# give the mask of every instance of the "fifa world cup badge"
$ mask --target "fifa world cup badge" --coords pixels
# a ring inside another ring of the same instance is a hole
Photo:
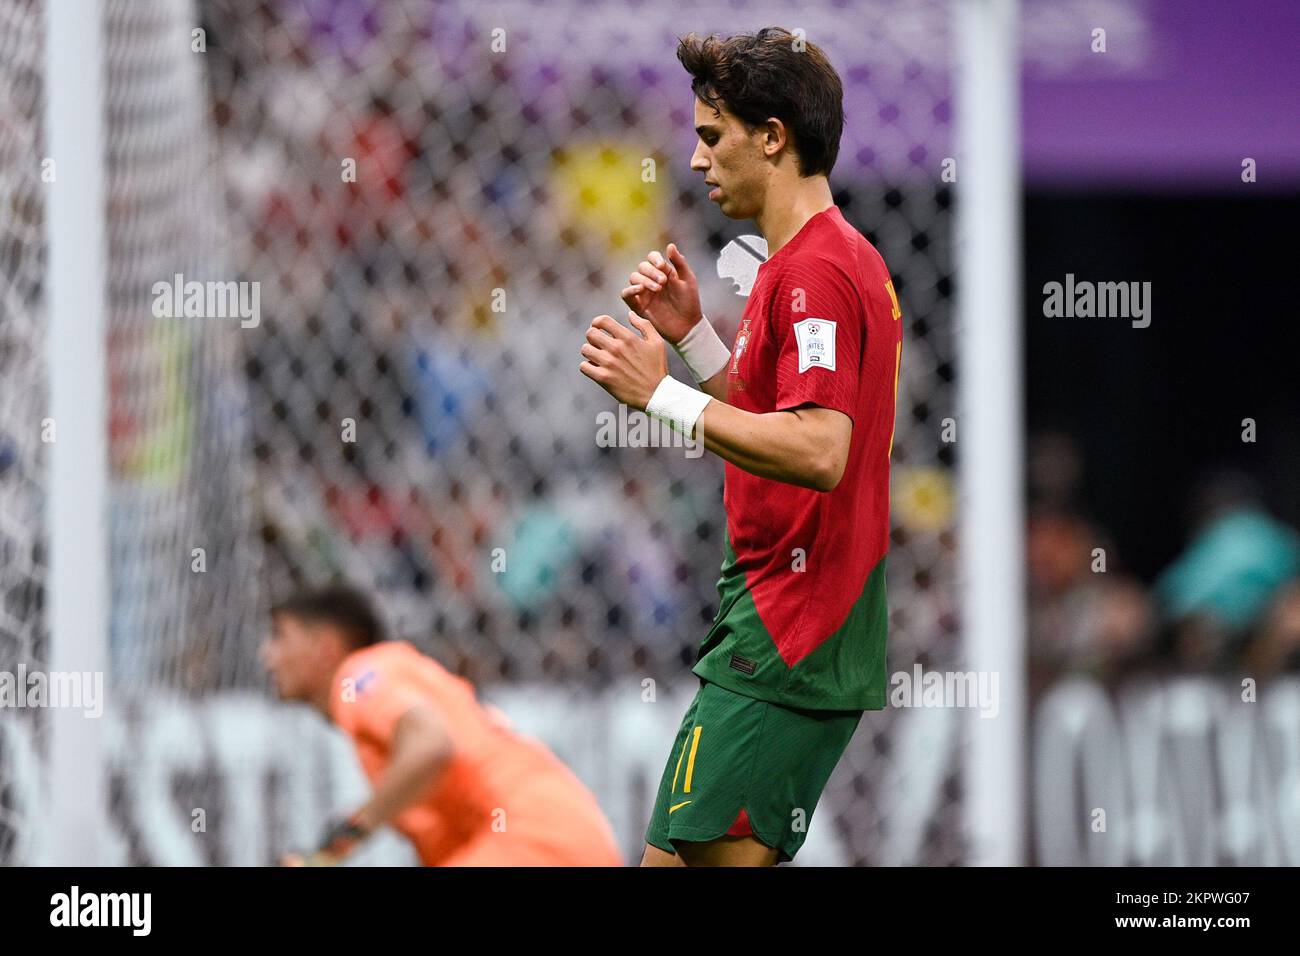
[[[793,326],[797,341],[799,360],[799,372],[803,373],[812,368],[822,368],[831,371],[836,371],[836,321],[816,318],[809,318]]]

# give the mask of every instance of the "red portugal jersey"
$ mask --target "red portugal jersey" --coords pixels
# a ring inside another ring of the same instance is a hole
[[[887,701],[885,562],[890,532],[889,471],[902,336],[901,315],[889,272],[877,250],[832,206],[812,217],[788,243],[761,265],[738,330],[728,377],[728,403],[759,414],[812,405],[840,411],[854,421],[845,475],[835,490],[823,493],[752,475],[727,462],[725,470],[726,551],[719,584],[720,607],[693,669],[698,676],[744,695],[806,709],[882,709]]]

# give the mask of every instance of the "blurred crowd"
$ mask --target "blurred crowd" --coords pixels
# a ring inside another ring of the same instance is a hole
[[[1232,468],[1218,469],[1189,489],[1190,513],[1183,550],[1148,584],[1127,568],[1112,529],[1087,514],[1080,504],[1084,463],[1079,448],[1069,437],[1057,433],[1038,435],[1030,445],[1028,555],[1031,693],[1035,696],[1066,674],[1089,674],[1110,686],[1148,674],[1212,674],[1264,682],[1280,673],[1300,669],[1300,534],[1270,515],[1259,489],[1246,473]]]
[[[265,328],[247,337],[257,470],[271,591],[340,575],[375,588],[395,630],[423,641],[454,669],[480,680],[598,677],[659,661],[678,667],[708,623],[721,553],[720,470],[715,461],[689,461],[681,449],[603,448],[597,443],[598,415],[612,403],[577,371],[584,330],[600,312],[622,316],[618,291],[647,248],[675,238],[707,276],[713,255],[698,216],[704,193],[681,178],[686,154],[668,159],[662,128],[688,100],[659,93],[657,76],[631,84],[594,73],[577,78],[557,63],[490,55],[486,36],[460,37],[469,27],[437,13],[383,16],[368,3],[258,3],[259,17],[216,18],[245,25],[244,36],[213,36],[213,112],[231,200],[236,268],[263,284]],[[724,329],[744,300],[710,303]],[[643,176],[646,157],[659,163],[652,179]]]
[[[376,588],[396,630],[420,640],[454,669],[480,680],[597,679],[625,673],[681,675],[713,616],[723,545],[722,468],[712,456],[693,461],[679,448],[600,448],[597,420],[613,403],[576,370],[583,334],[595,314],[625,315],[618,293],[647,250],[678,242],[700,277],[704,309],[725,337],[745,306],[731,282],[715,277],[717,254],[746,224],[723,224],[687,163],[694,138],[689,93],[671,31],[656,35],[658,67],[609,68],[516,38],[517,55],[492,56],[487,35],[451,10],[388,15],[368,2],[258,2],[210,0],[215,21],[242,26],[238,36],[214,32],[209,57],[215,123],[232,213],[233,259],[241,274],[260,281],[267,320],[247,341],[260,505],[270,590],[340,575]],[[906,390],[918,412],[902,416],[896,443],[902,519],[894,540],[899,660],[947,660],[956,648],[950,569],[954,552],[949,467],[932,432],[949,387],[946,187],[932,179],[886,190],[872,170],[885,151],[840,155],[836,195],[895,263],[896,287],[919,320],[911,326]],[[865,85],[868,75],[848,64],[846,81]],[[908,161],[925,162],[927,149],[913,142]]]
[[[678,241],[706,279],[726,238],[686,168],[690,120],[666,36],[663,72],[641,69],[631,78],[553,58],[491,58],[468,22],[386,17],[369,3],[258,2],[210,1],[219,21],[243,25],[243,36],[215,36],[209,59],[214,121],[231,205],[234,267],[263,284],[264,327],[246,338],[268,589],[341,575],[374,586],[398,631],[423,639],[455,669],[479,679],[594,678],[662,665],[679,673],[710,621],[722,545],[721,469],[713,457],[691,462],[680,450],[599,448],[596,417],[610,402],[575,370],[580,337],[594,314],[623,314],[616,292],[647,247]],[[1032,682],[1036,691],[1064,673],[1088,672],[1108,681],[1156,670],[1239,672],[1262,679],[1295,665],[1300,638],[1300,550],[1295,533],[1273,519],[1243,477],[1224,474],[1202,487],[1184,551],[1151,583],[1137,579],[1105,523],[1082,509],[1080,452],[1067,436],[1036,439],[1030,459],[1029,567]],[[894,531],[890,568],[894,668],[959,661],[952,457],[937,435],[952,381],[946,195],[929,186],[884,189],[869,152],[840,157],[837,198],[876,240],[893,268],[909,321],[894,467]],[[705,310],[727,334],[744,306],[726,281],[705,281]]]

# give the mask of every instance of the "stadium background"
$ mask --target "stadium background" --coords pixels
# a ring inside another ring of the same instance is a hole
[[[953,236],[951,24],[947,2],[803,5],[694,3],[690,17],[641,3],[398,4],[327,0],[108,2],[105,21],[111,504],[108,859],[136,864],[262,864],[308,842],[364,789],[346,744],[313,717],[270,701],[254,655],[270,601],[295,585],[341,576],[373,588],[393,629],[474,682],[524,729],[545,739],[593,787],[634,860],[660,768],[691,690],[688,664],[714,610],[721,545],[721,465],[671,449],[599,448],[597,417],[611,402],[575,370],[581,335],[592,315],[620,309],[616,290],[647,249],[677,240],[700,275],[706,314],[733,332],[744,302],[714,266],[727,243],[754,230],[712,210],[687,162],[693,145],[689,89],[673,55],[677,35],[788,24],[825,47],[844,78],[849,121],[832,183],[838,203],[890,263],[907,323],[894,459],[890,672],[963,669],[958,598],[954,422]],[[1241,296],[1282,272],[1279,249],[1262,238],[1268,220],[1295,221],[1296,144],[1272,143],[1292,186],[1238,198],[1202,164],[1175,186],[1123,153],[1078,170],[1051,152],[1080,131],[1035,139],[1035,98],[1097,82],[1117,101],[1189,51],[1165,3],[1026,3],[1027,162],[1025,273],[1030,613],[1033,862],[1293,862],[1300,860],[1300,689],[1283,675],[1297,666],[1296,387],[1279,350],[1241,328],[1228,353],[1213,334],[1232,318],[1213,308],[1228,273]],[[0,670],[46,659],[43,410],[45,328],[41,4],[28,1],[0,13],[0,320]],[[963,714],[951,708],[894,709],[868,715],[820,805],[801,864],[961,864],[970,858],[962,821]],[[47,851],[44,714],[0,712],[0,862],[40,863]],[[1067,272],[1156,283],[1155,329],[1050,324],[1041,316],[1041,284]],[[262,320],[155,318],[151,287],[174,276],[259,283]],[[1097,17],[1110,25],[1116,54],[1099,69],[1077,50]],[[1244,667],[1270,685],[1256,712],[1230,708]],[[386,835],[360,854],[360,862],[411,862],[403,842]],[[1110,805],[1118,839],[1088,842],[1085,810]],[[1181,378],[1188,370],[1234,382],[1237,406]],[[1281,299],[1256,290],[1238,306],[1244,315],[1284,314]],[[1202,539],[1174,512],[1201,487]],[[1175,240],[1208,223],[1212,238],[1190,260]],[[1231,440],[1246,415],[1271,424],[1254,445]],[[1110,552],[1106,578],[1088,568],[1096,546]],[[1220,179],[1239,186],[1239,158]],[[1163,206],[1138,202],[1157,185]]]

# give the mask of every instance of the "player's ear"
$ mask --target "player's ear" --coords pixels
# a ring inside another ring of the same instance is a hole
[[[788,144],[788,132],[782,120],[776,117],[769,117],[764,125],[763,150],[768,157],[774,156]]]

